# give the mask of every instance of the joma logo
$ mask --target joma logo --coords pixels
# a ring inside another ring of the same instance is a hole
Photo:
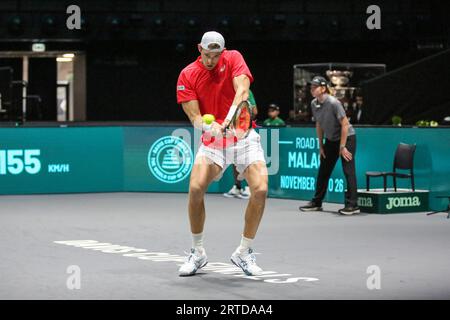
[[[387,209],[391,209],[394,207],[407,207],[420,206],[421,204],[419,198],[420,197],[415,196],[413,197],[389,197],[388,199],[388,203],[386,206]]]
[[[373,207],[372,198],[368,197],[359,197],[358,200],[358,206],[367,207]]]

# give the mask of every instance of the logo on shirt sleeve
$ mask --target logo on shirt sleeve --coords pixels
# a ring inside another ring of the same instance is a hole
[[[178,92],[179,91],[185,90],[185,86],[183,85],[178,85],[177,88]]]

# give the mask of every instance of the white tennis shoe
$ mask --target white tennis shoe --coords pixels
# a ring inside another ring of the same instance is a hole
[[[237,197],[241,199],[249,199],[251,194],[250,193],[250,189],[247,185],[245,188],[241,189],[238,196]]]
[[[256,258],[251,248],[249,248],[246,252],[242,253],[242,254],[237,251],[235,251],[231,257],[231,262],[242,269],[246,275],[251,276],[256,276],[261,274],[262,273],[262,269],[256,264]]]
[[[225,197],[230,198],[238,197],[239,193],[240,195],[240,191],[235,184],[234,186],[233,184],[233,186],[228,192],[223,194]]]
[[[179,275],[182,276],[189,276],[194,275],[197,271],[199,269],[207,265],[208,261],[207,260],[207,256],[205,251],[201,252],[198,250],[194,248],[192,248],[190,254],[186,257],[186,261],[184,263],[179,269]]]

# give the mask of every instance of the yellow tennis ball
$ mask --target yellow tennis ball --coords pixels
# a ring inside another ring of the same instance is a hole
[[[212,122],[216,120],[215,119],[214,115],[210,114],[206,114],[202,116],[204,123],[208,125],[212,123]]]

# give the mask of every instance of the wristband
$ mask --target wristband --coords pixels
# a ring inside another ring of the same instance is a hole
[[[340,151],[341,150],[346,147],[345,145],[341,145],[340,147]]]

